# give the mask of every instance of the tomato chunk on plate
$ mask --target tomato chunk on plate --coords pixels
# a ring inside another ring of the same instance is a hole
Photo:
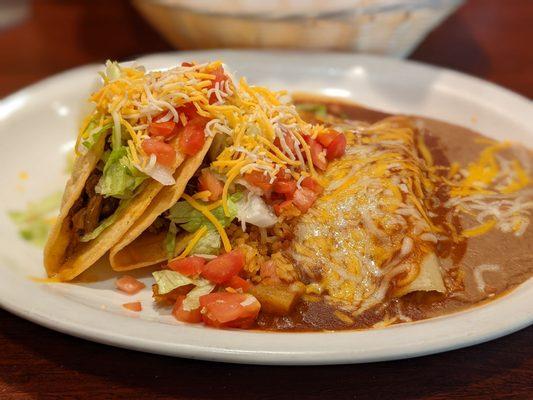
[[[118,278],[115,284],[118,289],[128,294],[132,295],[137,293],[144,288],[145,288],[145,284],[141,282],[133,277],[129,275],[125,275],[119,278]]]
[[[219,67],[211,71],[209,71],[209,74],[216,76],[215,77],[212,81],[211,88],[215,88],[217,83],[221,84],[220,83],[227,79],[227,77],[225,74],[223,67]],[[213,93],[212,92],[209,98],[209,102],[210,104],[214,103],[218,100],[217,96]],[[221,90],[225,90],[222,86]]]
[[[173,270],[187,276],[197,275],[201,273],[206,262],[204,258],[196,256],[192,256],[184,258],[174,260],[168,263],[168,267]]]
[[[126,309],[130,310],[131,311],[138,312],[142,311],[142,306],[141,302],[137,301],[136,302],[124,303],[122,306]]]
[[[183,302],[186,296],[181,294],[177,299],[172,311],[173,316],[179,321],[190,323],[198,323],[202,322],[202,318],[200,306],[196,309],[192,310],[185,310],[183,307]]]
[[[228,281],[227,286],[237,290],[240,289],[244,292],[246,292],[251,288],[252,284],[248,281],[236,275],[237,276],[234,276]]]
[[[213,293],[200,297],[200,302],[202,309],[202,318],[207,325],[218,327],[226,327],[249,328],[254,322],[260,310],[261,306],[258,300],[250,294],[246,294],[223,292]]]
[[[233,250],[231,252],[221,255],[207,263],[203,268],[201,275],[212,282],[218,284],[225,283],[240,272],[244,266],[245,262],[245,258],[243,252],[239,250]]]

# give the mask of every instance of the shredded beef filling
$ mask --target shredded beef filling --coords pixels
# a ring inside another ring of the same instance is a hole
[[[70,212],[71,218],[71,222],[72,240],[66,253],[71,254],[76,246],[80,241],[81,237],[93,231],[100,224],[102,220],[108,217],[114,213],[118,207],[119,203],[119,199],[110,197],[106,198],[96,192],[95,188],[101,176],[101,170],[95,169],[91,174],[87,180],[84,190],[73,206]]]

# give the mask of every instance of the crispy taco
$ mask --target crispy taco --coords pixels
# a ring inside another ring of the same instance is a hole
[[[204,159],[190,164],[184,163],[178,173],[180,177],[175,184],[164,188],[154,200],[152,204],[110,251],[110,262],[114,270],[128,270],[155,264],[178,256],[182,258],[190,254],[218,255],[221,251],[230,252],[231,248],[226,229],[235,218],[244,225],[249,223],[262,228],[273,226],[277,220],[271,201],[282,198],[282,194],[272,191],[274,180],[279,188],[285,184],[290,192],[311,180],[318,168],[324,168],[327,162],[325,156],[316,151],[316,147],[307,143],[315,127],[303,121],[285,92],[275,92],[263,87],[249,85],[242,78],[238,83],[229,79],[216,95],[218,99],[215,107],[199,105],[201,112],[214,112],[213,121],[209,126],[214,142]],[[305,203],[315,195],[310,189],[303,188],[309,196],[300,196],[301,208],[309,207]],[[312,163],[314,158],[318,167]]]
[[[218,88],[228,79],[220,62],[200,64],[185,63],[180,66],[164,71],[145,72],[143,68],[121,66],[108,61],[101,86],[90,98],[95,108],[85,119],[80,130],[75,149],[77,157],[64,193],[59,215],[45,246],[44,263],[49,277],[59,280],[71,280],[92,265],[116,243],[144,213],[163,188],[173,187],[181,182],[180,175],[197,169],[212,142],[208,127],[214,114],[203,110],[215,105],[221,95]]]

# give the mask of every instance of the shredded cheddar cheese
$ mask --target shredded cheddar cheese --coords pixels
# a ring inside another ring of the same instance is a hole
[[[462,235],[465,237],[472,237],[479,236],[486,233],[492,229],[496,224],[496,220],[490,220],[478,226],[464,230],[462,231]]]
[[[521,164],[519,160],[515,159],[508,161],[497,154],[513,147],[511,142],[495,142],[491,140],[484,140],[479,143],[488,144],[482,151],[476,161],[470,163],[462,171],[458,165],[452,165],[446,181],[451,187],[450,193],[451,199],[447,202],[447,207],[454,207],[458,210],[475,218],[480,225],[465,230],[461,233],[463,237],[472,237],[484,234],[496,227],[504,232],[513,232],[517,236],[521,236],[530,222],[528,216],[533,205],[525,196],[521,196],[520,192],[527,189],[531,183],[531,178]]]
[[[310,149],[305,139],[306,135],[315,137],[325,128],[320,125],[310,125],[302,120],[284,92],[274,92],[266,88],[249,84],[244,78],[234,82],[230,74],[223,70],[220,60],[209,63],[183,65],[163,71],[146,71],[140,67],[126,67],[109,61],[106,65],[106,72],[102,74],[103,84],[90,98],[95,107],[93,112],[84,120],[79,132],[76,148],[77,153],[82,144],[92,133],[87,129],[95,120],[101,127],[104,122],[112,124],[115,139],[126,145],[132,164],[143,172],[148,173],[158,161],[144,152],[143,142],[152,136],[151,124],[171,122],[187,128],[192,110],[199,116],[208,120],[204,130],[205,136],[213,137],[220,134],[227,137],[225,148],[210,165],[211,171],[226,178],[222,202],[224,211],[228,211],[227,198],[233,181],[247,173],[257,171],[265,174],[272,183],[280,171],[290,174],[297,180],[304,176],[311,176],[318,179],[313,163]]]
[[[190,240],[184,250],[177,257],[170,261],[187,257],[189,254],[194,248],[198,242],[203,236],[207,231],[207,227],[203,226],[197,230],[194,235]]]

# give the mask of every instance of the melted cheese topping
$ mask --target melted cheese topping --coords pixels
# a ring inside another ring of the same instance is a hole
[[[291,252],[306,275],[320,281],[321,288],[327,292],[329,297],[359,311],[381,302],[387,293],[393,279],[398,287],[407,286],[417,278],[422,257],[434,251],[434,243],[422,239],[443,229],[436,226],[426,212],[429,207],[424,203],[428,189],[434,186],[431,178],[432,158],[427,148],[424,157],[418,157],[417,143],[422,143],[410,121],[405,118],[389,118],[361,130],[345,132],[348,140],[347,153],[344,157],[331,163],[322,178],[327,184],[324,194],[302,218],[296,229],[296,238]]]
[[[436,290],[441,292],[459,289],[460,281],[443,281],[438,276],[440,268],[434,254],[437,241],[459,241],[485,234],[495,228],[521,236],[529,225],[529,214],[533,206],[530,168],[519,160],[505,158],[513,148],[512,143],[488,141],[476,160],[463,168],[455,162],[449,167],[434,165],[433,156],[424,141],[422,122],[415,126],[406,118],[392,117],[370,126],[343,124],[348,141],[346,156],[331,163],[321,179],[326,185],[325,193],[301,219],[296,229],[296,238],[290,251],[301,270],[318,288],[318,292],[326,294],[326,299],[357,315],[375,305],[383,303],[387,296],[401,296],[413,290]],[[465,213],[477,222],[462,229],[445,218],[435,219],[440,213]],[[449,194],[449,200],[442,205],[437,194],[440,189]],[[423,269],[429,259],[435,260],[432,272]],[[434,289],[429,280],[441,281]],[[429,282],[429,289],[419,289]]]

